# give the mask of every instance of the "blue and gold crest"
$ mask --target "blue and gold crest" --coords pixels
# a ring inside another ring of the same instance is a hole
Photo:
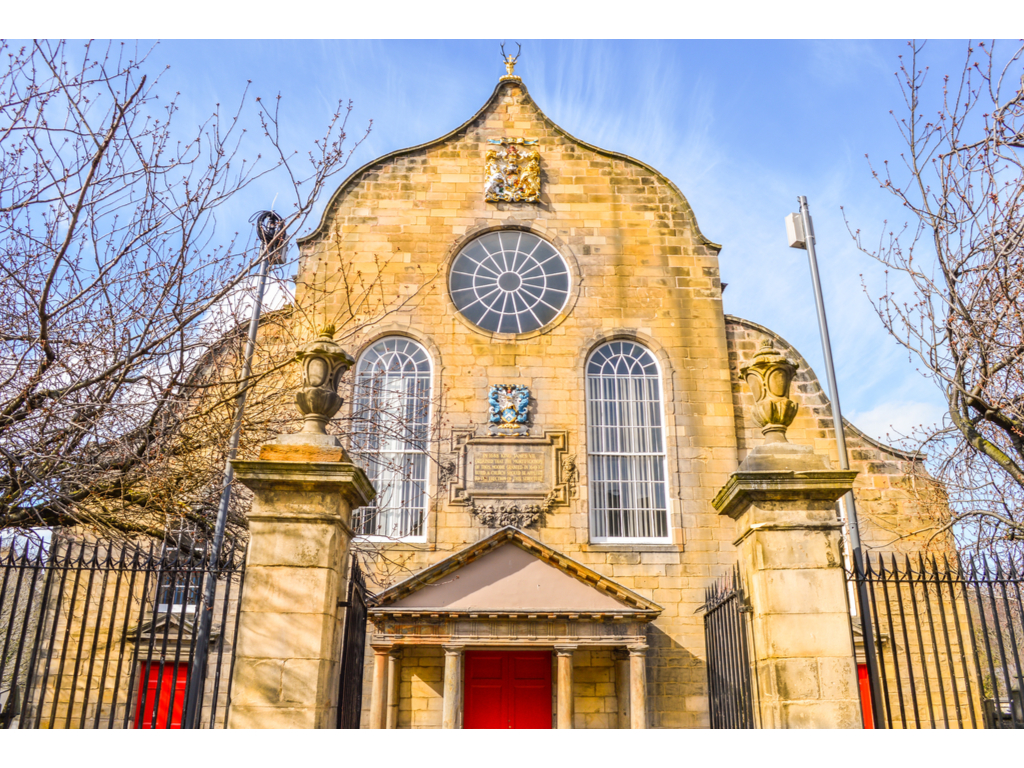
[[[490,409],[489,419],[491,432],[497,434],[515,435],[526,434],[530,399],[530,392],[527,387],[519,385],[493,385],[490,390],[488,398]]]

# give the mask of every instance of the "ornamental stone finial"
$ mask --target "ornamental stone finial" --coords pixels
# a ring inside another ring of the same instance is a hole
[[[798,408],[798,404],[789,398],[790,386],[797,367],[774,349],[774,345],[772,339],[764,339],[753,363],[740,371],[750,387],[755,403],[754,418],[761,427],[766,443],[788,443],[785,433],[795,418]]]
[[[504,53],[504,41],[501,46],[502,57],[505,65],[507,74],[501,77],[500,81],[516,80],[517,81],[522,78],[514,74],[514,69],[519,57],[521,53],[521,44],[517,43],[518,48],[516,56]]]
[[[309,434],[326,435],[326,423],[338,412],[344,400],[336,392],[340,377],[354,364],[354,360],[333,339],[336,327],[329,325],[324,327],[317,339],[297,349],[296,358],[303,365],[303,385],[295,396],[297,405],[304,418],[302,433]]]

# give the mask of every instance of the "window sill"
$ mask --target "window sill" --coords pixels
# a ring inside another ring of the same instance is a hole
[[[357,543],[371,545],[375,547],[393,549],[405,549],[411,551],[435,551],[437,548],[435,544],[428,542],[425,538],[393,539],[384,537],[362,536],[358,536],[353,539],[353,543]]]
[[[606,552],[680,552],[684,550],[684,545],[670,542],[589,542],[582,545],[581,551]]]

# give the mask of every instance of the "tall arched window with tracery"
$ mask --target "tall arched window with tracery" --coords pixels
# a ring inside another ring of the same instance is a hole
[[[364,469],[378,492],[373,505],[357,509],[353,515],[353,527],[357,535],[409,539],[424,539],[427,495],[431,389],[431,359],[422,345],[406,337],[388,337],[374,343],[361,357],[357,366],[354,386],[353,429],[353,457]]]
[[[660,372],[653,354],[641,345],[628,341],[611,341],[593,351],[587,364],[588,467],[591,540],[596,542],[641,541],[670,541],[665,446]]]

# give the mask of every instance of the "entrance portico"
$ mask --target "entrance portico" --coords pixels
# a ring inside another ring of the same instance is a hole
[[[593,696],[580,698],[588,708],[594,698],[614,701],[613,711],[625,712],[631,728],[646,728],[646,627],[662,610],[660,606],[509,526],[381,593],[368,615],[374,627],[370,642],[375,652],[370,728],[396,727],[399,719],[386,714],[399,711],[401,686],[389,676],[389,669],[398,670],[397,653],[405,650],[403,666],[415,652],[435,648],[431,663],[436,665],[443,650],[443,680],[432,681],[441,694],[439,717],[420,719],[421,724],[436,721],[432,727],[459,728],[466,724],[465,683],[486,687],[471,669],[467,679],[466,652],[490,651],[491,665],[514,664],[517,651],[522,657],[518,667],[534,669],[520,680],[514,670],[501,672],[503,682],[490,684],[491,695],[470,695],[471,722],[533,723],[537,709],[521,702],[539,700],[538,686],[546,686],[554,700],[553,726],[571,728],[574,722],[574,678],[577,672],[595,689]],[[550,653],[551,676],[539,674],[537,652]],[[608,657],[607,673],[590,669],[591,656]],[[629,664],[613,664],[612,651],[628,652]],[[531,708],[533,719],[516,715],[516,706]],[[586,669],[578,665],[578,656],[588,659]],[[429,708],[429,703],[413,701],[412,706]],[[612,721],[624,727],[622,715]],[[418,696],[413,686],[409,695]]]

